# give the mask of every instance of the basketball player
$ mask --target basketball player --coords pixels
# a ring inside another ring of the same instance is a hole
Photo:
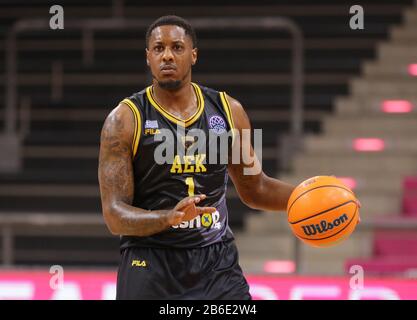
[[[183,156],[176,155],[171,163],[159,164],[155,162],[154,153],[161,142],[154,138],[164,129],[172,131],[175,145],[195,141],[176,137],[177,128],[183,128],[186,133],[193,129],[200,129],[209,137],[209,131],[213,130],[220,134],[236,129],[240,133],[245,129],[250,129],[250,123],[247,115],[239,101],[225,94],[192,82],[192,66],[197,62],[196,34],[189,23],[178,16],[163,16],[149,26],[146,36],[146,60],[153,77],[152,85],[122,101],[108,116],[102,128],[99,165],[99,180],[104,219],[111,233],[121,236],[121,259],[118,272],[117,289],[117,299],[250,299],[249,288],[238,262],[238,254],[233,235],[229,227],[226,200],[227,181],[230,176],[242,201],[251,208],[268,211],[285,211],[293,186],[267,176],[260,170],[255,174],[245,174],[244,169],[260,166],[252,147],[246,149],[241,146],[250,143],[250,137],[237,134],[230,139],[230,149],[237,147],[240,153],[247,152],[254,160],[250,163],[208,163],[209,153]]]

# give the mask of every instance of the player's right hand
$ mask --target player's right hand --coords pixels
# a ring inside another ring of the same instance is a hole
[[[176,206],[171,210],[169,211],[168,215],[169,225],[177,225],[184,221],[189,221],[193,219],[199,215],[203,213],[214,213],[217,209],[213,207],[199,207],[195,205],[206,198],[206,195],[197,195],[195,196],[190,196],[185,198],[178,202]]]

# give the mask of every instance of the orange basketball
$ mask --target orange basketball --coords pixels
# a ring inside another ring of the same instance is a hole
[[[317,176],[306,180],[299,184],[294,190],[289,199],[287,207],[288,221],[292,230],[297,237],[309,245],[317,247],[330,246],[335,244],[347,238],[354,230],[357,224],[359,216],[359,209],[356,197],[350,189],[334,176]]]

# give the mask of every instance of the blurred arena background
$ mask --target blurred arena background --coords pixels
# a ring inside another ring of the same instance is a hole
[[[225,91],[240,100],[247,110],[254,128],[263,129],[263,168],[268,174],[295,184],[315,175],[334,175],[344,180],[354,191],[362,203],[361,223],[349,239],[335,247],[315,249],[301,243],[291,234],[285,215],[251,211],[238,199],[232,183],[229,188],[228,201],[231,226],[237,238],[241,264],[249,280],[254,299],[417,299],[417,3],[412,0],[383,1],[285,0],[228,2],[213,0],[197,6],[193,0],[153,1],[113,0],[91,1],[1,0],[0,5],[0,76],[3,84],[0,88],[0,282],[0,299],[114,299],[119,239],[108,232],[102,219],[97,176],[98,154],[100,130],[106,115],[120,100],[150,83],[144,53],[146,24],[161,15],[175,14],[196,22],[199,53],[199,60],[193,72],[195,82]],[[261,28],[236,22],[235,27],[211,28],[207,19],[227,19],[248,18],[259,22],[278,17],[285,17],[280,28]],[[50,7],[57,4],[64,8],[64,30],[49,29]],[[355,4],[364,8],[364,29],[352,30],[349,23],[353,15],[348,11]],[[60,271],[60,265],[64,271],[64,285],[56,289],[51,281]]]

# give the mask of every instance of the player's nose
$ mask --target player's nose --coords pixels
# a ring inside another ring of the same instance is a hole
[[[173,61],[174,57],[171,50],[167,46],[164,51],[162,57],[163,61]]]

